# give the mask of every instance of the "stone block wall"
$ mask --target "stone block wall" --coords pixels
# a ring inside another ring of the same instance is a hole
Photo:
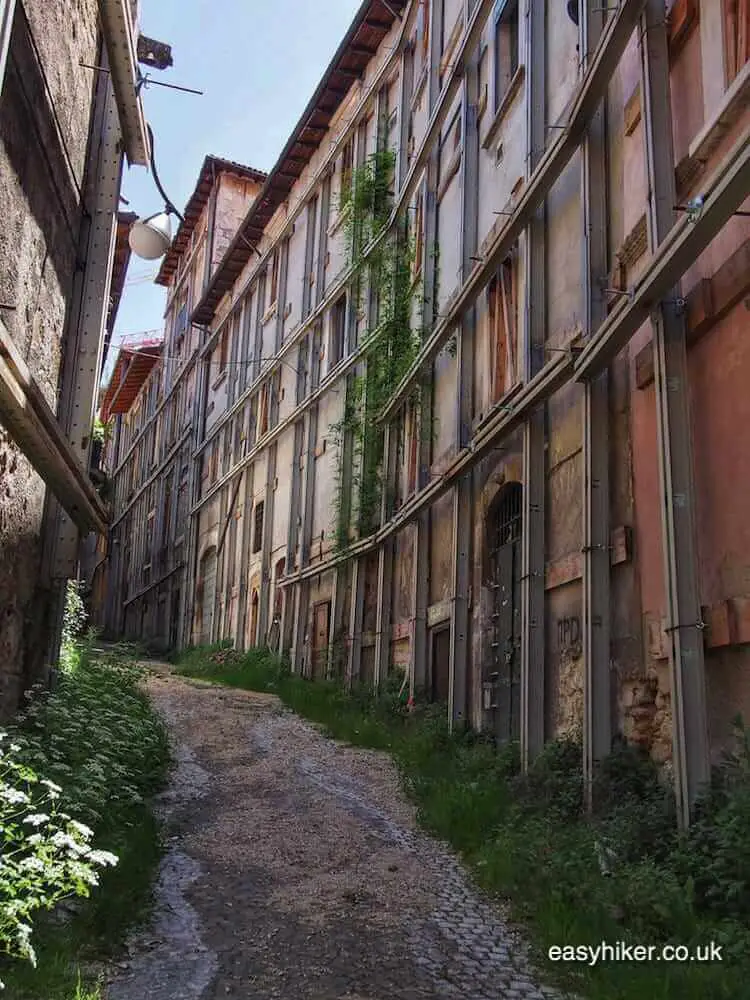
[[[0,316],[50,406],[56,411],[68,305],[76,264],[76,246],[80,223],[80,197],[86,161],[95,75],[79,63],[97,63],[97,6],[95,0],[29,0],[17,5],[5,78],[0,97]],[[43,671],[50,619],[49,593],[40,577],[41,536],[45,504],[44,483],[4,430],[0,427],[0,718],[13,710],[24,687]]]

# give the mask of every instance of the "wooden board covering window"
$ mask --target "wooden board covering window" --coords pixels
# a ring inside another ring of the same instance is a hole
[[[499,400],[515,382],[516,376],[515,342],[516,332],[516,278],[513,257],[508,257],[500,266],[488,286],[489,346],[489,353],[491,380],[491,397],[493,403]]]
[[[727,83],[731,83],[750,57],[750,0],[724,0],[725,34],[727,65]]]

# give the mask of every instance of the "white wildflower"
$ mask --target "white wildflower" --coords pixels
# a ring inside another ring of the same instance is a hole
[[[117,855],[107,851],[101,850],[92,850],[87,857],[87,861],[105,866],[116,866],[119,860]]]
[[[44,813],[39,813],[37,814],[30,814],[23,819],[23,823],[37,827],[42,825],[50,820],[50,816]]]
[[[68,824],[70,828],[84,838],[88,839],[93,836],[93,832],[89,827],[84,824],[72,819],[70,819]]]
[[[12,805],[27,804],[31,801],[27,794],[17,789],[4,785],[0,787],[0,797],[6,802]]]

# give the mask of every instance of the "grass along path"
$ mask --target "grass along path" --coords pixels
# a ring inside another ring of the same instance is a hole
[[[53,692],[36,691],[22,716],[8,729],[13,742],[19,746],[18,759],[61,787],[60,807],[93,830],[93,846],[118,855],[118,865],[104,870],[90,897],[59,905],[50,915],[40,911],[34,920],[32,940],[38,963],[0,957],[0,978],[6,983],[3,1000],[97,1000],[100,994],[97,982],[105,960],[118,953],[130,928],[149,911],[152,883],[161,855],[160,831],[151,806],[152,796],[163,786],[170,760],[166,729],[139,685],[143,674],[123,652],[97,652],[90,646],[68,648],[59,680]]]
[[[581,745],[574,739],[551,743],[526,777],[520,777],[516,747],[499,751],[488,741],[474,734],[449,735],[440,711],[427,706],[407,714],[392,690],[378,698],[358,689],[349,694],[333,682],[311,682],[290,674],[274,656],[257,650],[241,655],[222,647],[191,650],[179,657],[177,667],[184,674],[231,687],[275,693],[298,714],[321,725],[328,735],[358,746],[386,750],[395,758],[407,790],[417,803],[420,822],[430,832],[448,841],[462,856],[479,885],[511,902],[513,914],[528,926],[536,960],[550,980],[593,1000],[737,1000],[750,996],[750,776],[750,754],[746,741],[725,769],[689,835],[676,835],[672,799],[649,761],[624,748],[615,751],[597,780],[598,815],[592,823],[582,819]],[[564,964],[547,959],[550,946],[599,945],[602,941],[654,945],[669,942],[691,948],[716,942],[722,947],[723,962]]]

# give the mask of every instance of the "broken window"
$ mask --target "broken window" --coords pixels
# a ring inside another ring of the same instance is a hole
[[[727,70],[727,84],[731,83],[750,57],[750,0],[724,0],[725,35]]]
[[[280,254],[278,249],[273,251],[271,270],[270,299],[270,308],[277,302],[278,294],[279,264],[279,260]]]
[[[346,339],[346,320],[347,306],[346,293],[336,301],[331,312],[330,347],[330,355],[329,368],[333,367],[343,358]]]
[[[259,436],[263,436],[268,430],[268,384],[266,383],[262,388],[260,393],[259,414]]]
[[[414,224],[413,229],[414,251],[413,265],[412,272],[413,278],[417,278],[421,274],[423,262],[424,231],[424,198],[423,191],[420,189],[416,202],[414,213]]]
[[[430,4],[429,0],[419,0],[419,6],[417,16],[417,51],[419,59],[419,70],[421,71],[428,62],[429,58],[430,22]]]
[[[411,400],[408,404],[407,411],[407,439],[408,445],[407,468],[407,497],[415,492],[417,485],[417,469],[419,434],[419,414],[415,401]]]
[[[218,446],[218,438],[215,438],[210,446],[210,467],[209,478],[210,484],[214,483],[217,477],[218,463],[218,455],[219,451]]]
[[[354,147],[353,138],[350,138],[343,147],[341,163],[341,175],[340,204],[342,205],[347,202],[350,195],[351,190],[353,166],[353,157]]]
[[[493,13],[494,23],[494,109],[498,110],[508,90],[511,81],[518,67],[519,27],[518,0],[497,0]]]
[[[264,514],[264,501],[260,501],[255,505],[254,516],[253,545],[252,552],[256,553],[260,551],[262,546],[262,541]]]
[[[513,255],[509,255],[501,265],[488,286],[489,346],[489,354],[491,389],[491,398],[493,402],[499,400],[516,381],[515,347],[516,343],[516,281]]]
[[[228,343],[228,328],[226,325],[220,336],[218,351],[218,373],[220,374],[224,372],[227,364],[229,344]]]

